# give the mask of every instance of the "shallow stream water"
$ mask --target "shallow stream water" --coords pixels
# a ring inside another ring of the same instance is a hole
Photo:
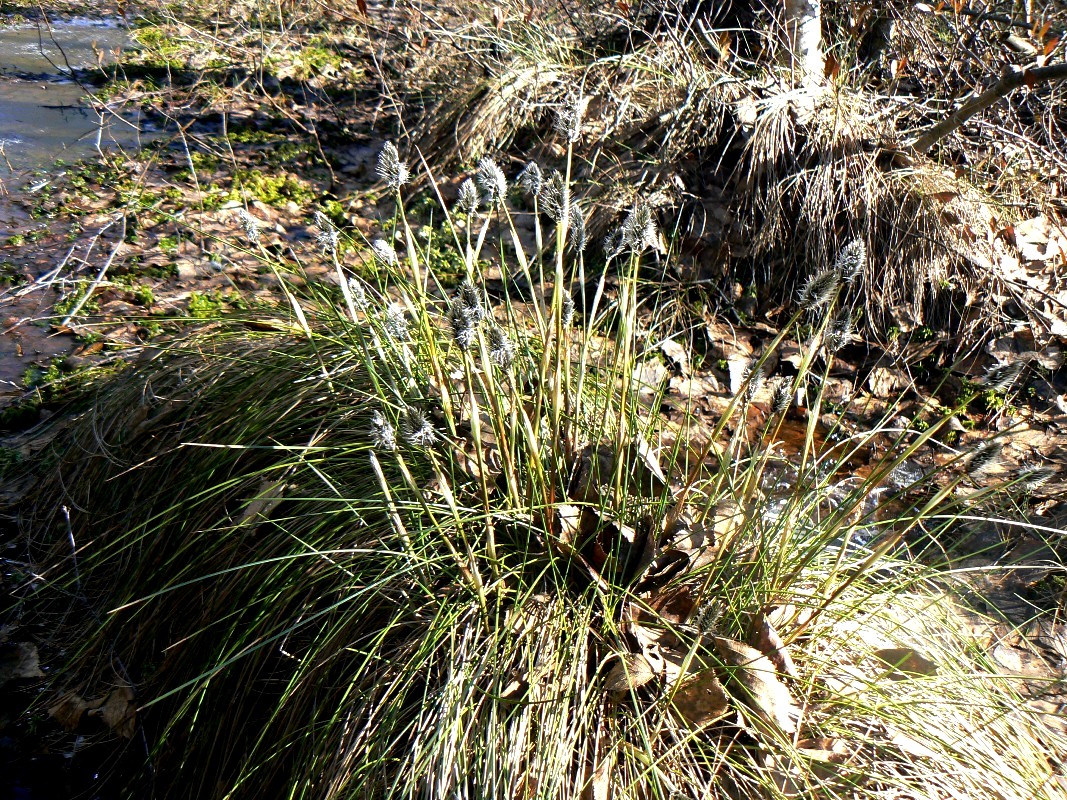
[[[97,111],[87,100],[87,89],[76,81],[77,71],[113,63],[124,48],[130,46],[129,31],[113,22],[76,19],[46,27],[28,24],[0,27],[0,176],[9,185],[13,178],[20,186],[26,179],[33,186],[34,171],[55,169],[58,161],[68,162],[97,155],[100,150],[116,146],[137,148],[143,133],[138,119]]]

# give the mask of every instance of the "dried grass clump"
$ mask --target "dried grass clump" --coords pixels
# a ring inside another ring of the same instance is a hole
[[[989,65],[957,54],[951,17],[893,5],[882,15],[856,15],[849,4],[827,4],[824,13],[833,38],[824,45],[842,67],[824,89],[794,88],[794,77],[778,57],[773,15],[760,8],[709,8],[690,3],[626,15],[591,2],[568,15],[563,4],[550,5],[535,18],[488,16],[455,35],[442,31],[422,69],[398,86],[402,94],[436,97],[434,104],[409,109],[415,142],[442,163],[468,162],[485,152],[531,151],[531,140],[550,130],[551,112],[574,94],[586,99],[588,125],[575,174],[586,180],[585,199],[593,201],[589,227],[594,237],[604,232],[607,220],[640,194],[676,223],[677,247],[693,257],[677,266],[682,281],[759,283],[765,307],[788,305],[809,274],[831,260],[842,243],[857,235],[867,242],[872,267],[860,283],[866,314],[861,324],[867,333],[924,326],[958,332],[966,343],[998,323],[1003,290],[998,264],[1004,249],[998,234],[1016,215],[1007,206],[1020,201],[1045,206],[1051,199],[1021,179],[1022,173],[1061,175],[1062,146],[1037,130],[1061,125],[1056,86],[1036,87],[1031,103],[1041,103],[1040,116],[1029,120],[1013,98],[1011,147],[1022,147],[1032,168],[1019,173],[1012,160],[989,172],[1001,149],[989,149],[990,135],[955,134],[942,150],[968,165],[966,173],[907,152],[911,134],[942,114],[958,81],[969,87],[990,76]],[[551,140],[539,155],[548,162],[562,154],[562,142]],[[933,64],[950,64],[953,72],[931,73]],[[877,49],[870,42],[888,36]]]

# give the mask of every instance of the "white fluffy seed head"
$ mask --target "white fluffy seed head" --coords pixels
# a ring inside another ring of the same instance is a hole
[[[635,254],[639,254],[647,248],[656,248],[658,236],[656,223],[650,207],[645,203],[639,200],[625,218],[619,230],[616,245],[619,252],[629,251]]]
[[[434,443],[437,437],[430,419],[423,410],[415,407],[409,406],[405,411],[401,423],[401,432],[405,440],[414,447],[429,447]]]
[[[835,297],[840,284],[840,275],[835,269],[824,269],[810,276],[801,292],[799,299],[799,304],[809,310],[815,310],[829,304]]]
[[[507,181],[503,172],[493,159],[484,156],[479,162],[476,175],[476,180],[484,195],[487,205],[491,206],[504,200],[507,192]]]
[[[457,289],[456,303],[463,309],[464,313],[476,323],[481,321],[485,316],[485,311],[482,302],[482,295],[479,289],[474,286],[469,280],[464,280]]]
[[[339,235],[336,229],[332,228],[322,229],[315,238],[325,254],[336,254],[339,244]]]
[[[480,203],[480,199],[477,187],[473,179],[467,178],[460,184],[456,204],[457,209],[462,212],[469,215],[474,213],[477,209]]]
[[[515,346],[505,332],[500,327],[493,325],[488,332],[488,351],[491,360],[502,368],[506,368],[513,362],[515,354]]]
[[[580,99],[576,97],[568,98],[566,103],[556,110],[555,129],[569,143],[577,142],[581,135],[582,107]]]
[[[476,320],[468,313],[468,309],[458,300],[449,305],[448,317],[454,342],[463,351],[469,350],[476,340]]]
[[[254,245],[258,243],[260,236],[260,232],[258,224],[254,217],[244,208],[238,209],[238,218],[244,233],[250,244]]]
[[[400,303],[394,302],[388,306],[385,313],[384,326],[386,334],[395,341],[406,341],[409,337],[409,326],[405,309]]]
[[[1011,388],[1022,373],[1025,367],[1025,362],[1020,360],[1010,363],[997,365],[989,369],[983,377],[982,381],[987,387],[996,391],[1006,391]]]
[[[373,446],[377,449],[391,451],[396,449],[396,437],[394,428],[386,419],[380,411],[376,410],[372,414],[370,422],[370,436]]]
[[[539,165],[535,161],[530,161],[524,168],[517,177],[516,182],[522,192],[527,196],[532,198],[538,196],[542,189],[544,182],[544,178],[543,173]]]
[[[780,414],[785,413],[788,409],[792,401],[792,390],[791,383],[787,378],[779,377],[774,380],[771,389],[771,409],[773,413]]]
[[[994,470],[1001,462],[1004,446],[1003,441],[993,440],[981,444],[973,450],[967,459],[966,466],[967,471],[973,478],[979,478]]]
[[[581,210],[577,203],[572,203],[570,207],[568,225],[568,242],[571,248],[579,253],[584,250],[587,240],[587,234],[585,220]]]
[[[411,176],[406,163],[400,160],[398,150],[392,142],[386,142],[379,154],[376,170],[378,176],[391,190],[395,191],[408,182]]]
[[[348,288],[354,307],[359,310],[366,310],[369,306],[369,298],[363,283],[360,279],[354,277],[348,279]]]
[[[398,265],[399,261],[398,256],[394,248],[389,243],[382,239],[376,239],[371,244],[372,251],[376,259],[387,266],[394,267]]]
[[[853,324],[851,316],[848,312],[842,311],[829,324],[823,339],[823,344],[828,353],[835,353],[852,342],[854,337],[853,330]]]
[[[862,239],[856,238],[851,241],[842,248],[837,257],[835,264],[835,269],[844,281],[851,285],[864,273],[867,263],[867,253],[866,246]]]
[[[564,192],[566,180],[562,173],[553,169],[548,178],[542,182],[538,198],[540,209],[558,223],[562,219],[564,200]]]

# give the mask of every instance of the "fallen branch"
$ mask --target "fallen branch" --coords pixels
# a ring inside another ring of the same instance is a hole
[[[935,143],[963,125],[967,120],[984,110],[1015,89],[1025,84],[1031,86],[1037,83],[1067,79],[1067,62],[1056,65],[1018,70],[1013,68],[1005,72],[999,80],[976,97],[966,102],[944,120],[931,127],[911,144],[911,149],[918,153],[927,153]]]

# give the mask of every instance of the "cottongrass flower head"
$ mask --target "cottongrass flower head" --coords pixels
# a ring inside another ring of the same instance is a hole
[[[975,478],[982,477],[994,470],[1000,465],[1003,453],[1004,443],[998,440],[992,440],[981,444],[973,450],[967,458],[966,467],[968,474]]]
[[[410,174],[407,164],[400,160],[398,150],[392,142],[386,142],[379,153],[376,170],[378,176],[387,186],[391,190],[396,191],[410,180]]]
[[[570,207],[568,223],[568,242],[571,248],[579,253],[584,250],[587,242],[587,234],[585,220],[580,207],[577,203],[572,203]]]
[[[339,235],[337,229],[331,228],[322,228],[315,239],[322,249],[323,253],[331,255],[336,254],[339,244]]]
[[[516,179],[516,183],[520,189],[527,197],[534,198],[540,195],[544,182],[544,175],[539,165],[535,161],[530,161],[519,174]]]
[[[348,278],[347,284],[354,307],[359,310],[366,310],[369,306],[369,297],[362,281],[356,277]]]
[[[481,321],[485,316],[485,311],[482,302],[482,297],[480,292],[470,281],[465,279],[457,288],[456,303],[463,309],[464,313],[476,323]]]
[[[369,433],[373,445],[376,449],[388,451],[392,451],[396,449],[397,442],[394,428],[379,410],[375,410],[371,416]]]
[[[644,201],[637,201],[619,228],[605,240],[605,253],[609,258],[617,256],[628,251],[634,254],[639,254],[647,248],[655,248],[658,244],[658,236],[656,223],[650,207]]]
[[[401,432],[404,439],[411,445],[417,447],[429,447],[435,442],[437,435],[429,418],[423,410],[414,406],[410,406],[405,409],[401,422]]]
[[[619,255],[623,250],[623,233],[621,228],[616,228],[607,234],[603,240],[603,251],[606,259],[611,259]]]
[[[773,413],[780,414],[785,413],[788,409],[792,400],[791,382],[782,376],[774,380],[771,385],[771,397],[770,406]]]
[[[1025,362],[1020,360],[1012,363],[997,365],[988,369],[982,379],[982,383],[987,387],[996,391],[1006,391],[1012,386],[1022,373],[1025,368]]]
[[[238,216],[239,222],[246,237],[250,244],[254,245],[258,243],[260,238],[260,232],[258,223],[254,217],[244,208],[238,209]]]
[[[840,250],[835,263],[835,269],[846,283],[851,285],[864,273],[867,263],[867,253],[866,246],[862,239],[856,238],[851,241]]]
[[[476,340],[476,321],[469,312],[468,308],[460,301],[456,300],[449,305],[448,318],[454,342],[463,351],[469,350]]]
[[[493,325],[488,332],[488,351],[490,359],[501,368],[505,369],[513,363],[515,355],[515,348],[514,344],[503,330],[499,326]]]
[[[570,327],[574,318],[576,309],[574,300],[569,292],[564,292],[561,311],[561,322],[564,327]]]
[[[577,142],[581,135],[582,105],[579,97],[571,97],[564,105],[557,109],[554,128],[569,143]]]
[[[823,269],[809,277],[799,296],[799,304],[809,310],[815,310],[829,304],[834,298],[840,285],[840,274],[834,269]]]
[[[841,312],[831,321],[823,338],[823,345],[828,353],[835,353],[852,342],[854,337],[853,330],[853,323],[850,312]]]
[[[473,214],[477,209],[480,203],[480,199],[477,187],[473,179],[467,178],[460,184],[456,204],[456,208],[460,211],[468,215]]]
[[[744,380],[746,384],[745,393],[745,400],[750,403],[763,386],[766,380],[766,374],[763,366],[753,363],[745,370]]]
[[[1021,490],[1028,493],[1036,490],[1050,481],[1056,476],[1057,470],[1053,467],[1045,465],[1037,465],[1027,467],[1020,472],[1017,479],[1017,484]]]
[[[483,157],[478,164],[476,176],[476,180],[484,195],[487,205],[491,206],[504,200],[507,190],[507,182],[504,173],[494,160],[488,157]]]
[[[402,304],[393,301],[387,308],[385,312],[384,325],[385,331],[390,338],[396,341],[406,341],[409,337],[409,326],[405,310]]]
[[[562,221],[566,179],[560,171],[554,169],[542,183],[538,197],[540,210],[547,214],[557,222]]]
[[[371,249],[376,259],[385,265],[391,267],[397,266],[399,262],[398,256],[394,248],[389,243],[380,238],[375,240],[371,244]]]

